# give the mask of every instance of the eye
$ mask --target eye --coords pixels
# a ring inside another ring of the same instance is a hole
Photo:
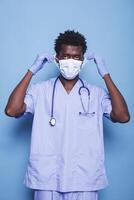
[[[62,56],[62,59],[68,59],[68,57],[69,56],[66,55]]]
[[[75,56],[74,59],[79,60],[80,60],[80,57],[79,56]]]

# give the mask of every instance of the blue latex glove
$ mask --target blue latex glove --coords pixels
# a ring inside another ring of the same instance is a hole
[[[109,73],[106,68],[106,65],[104,59],[98,56],[94,53],[90,53],[87,57],[87,60],[92,60],[93,59],[97,67],[98,72],[101,76],[103,78],[105,74],[108,74]]]
[[[49,63],[53,62],[54,58],[55,57],[47,54],[47,53],[43,53],[38,55],[37,56],[34,62],[30,68],[29,69],[34,75],[41,69],[42,69],[44,64],[48,62]]]

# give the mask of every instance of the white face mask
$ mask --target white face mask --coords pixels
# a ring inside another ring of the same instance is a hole
[[[78,60],[72,59],[62,59],[64,60],[59,60],[59,65],[60,71],[64,78],[69,79],[73,79],[77,76],[80,71],[82,63],[83,62]]]
[[[61,73],[64,78],[70,80],[75,78],[79,73],[85,63],[85,60],[84,62],[79,60],[71,59],[61,59],[63,60],[59,60],[59,68]]]

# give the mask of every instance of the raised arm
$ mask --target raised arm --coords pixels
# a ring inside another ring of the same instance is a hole
[[[112,110],[111,114],[110,114],[112,119],[115,121],[122,123],[125,123],[129,121],[130,119],[130,117],[127,105],[124,98],[117,87],[116,86],[112,80],[112,79],[109,74],[105,74],[103,78],[105,82],[111,98]]]
[[[114,83],[109,73],[106,68],[105,63],[105,62],[101,57],[97,56],[93,53],[92,53],[87,57],[88,59],[89,60],[94,59],[94,61],[97,67],[97,69],[99,73],[104,80],[107,88],[109,92],[111,98],[112,110],[110,114],[110,115],[113,120],[113,121],[121,123],[125,123],[129,121],[130,120],[130,116],[127,105],[123,96],[117,87]]]
[[[29,69],[28,71],[19,83],[12,92],[9,97],[7,104],[5,108],[5,114],[12,117],[17,116],[24,112],[26,108],[26,106],[24,102],[24,99],[27,88],[33,75],[33,74]]]
[[[11,117],[14,117],[19,115],[24,112],[26,108],[26,104],[24,102],[25,94],[31,79],[33,75],[34,75],[43,67],[44,63],[48,62],[52,62],[52,60],[53,58],[48,55],[43,53],[43,54],[38,55],[36,59],[33,64],[25,75],[19,83],[12,92],[9,97],[7,104],[5,108],[5,114]]]

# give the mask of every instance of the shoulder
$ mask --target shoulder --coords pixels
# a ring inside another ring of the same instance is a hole
[[[100,99],[106,96],[109,97],[110,97],[108,90],[104,88],[97,85],[92,84],[86,80],[82,79],[85,85],[89,90],[92,95],[94,96],[98,96]]]
[[[102,95],[108,92],[107,91],[107,90],[99,86],[92,84],[86,80],[84,80],[82,79],[85,85],[90,91],[90,92]]]
[[[30,86],[29,84],[28,90],[31,90],[36,92],[41,90],[48,89],[52,86],[56,78],[57,77],[52,77],[54,78],[51,78],[47,80],[41,81],[37,83],[32,83]]]

